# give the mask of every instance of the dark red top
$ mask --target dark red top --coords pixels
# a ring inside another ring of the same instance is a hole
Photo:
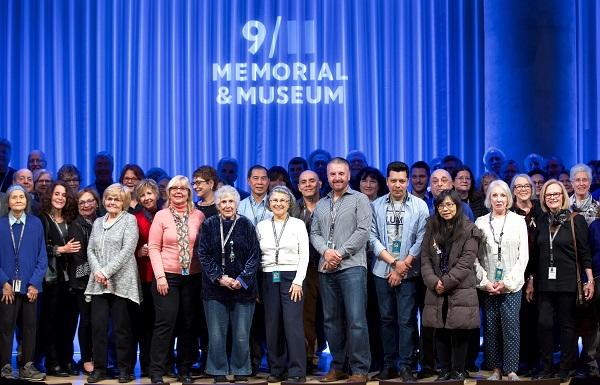
[[[139,251],[143,245],[148,243],[150,229],[152,219],[148,211],[144,209],[142,209],[133,213],[137,221],[139,232],[139,238],[135,253],[140,278],[142,282],[148,283],[152,282],[154,275],[149,255],[145,256],[139,256]]]

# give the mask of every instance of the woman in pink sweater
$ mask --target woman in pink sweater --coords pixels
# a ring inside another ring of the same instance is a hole
[[[197,237],[205,215],[195,208],[192,201],[192,189],[187,177],[179,175],[172,178],[168,184],[166,208],[156,213],[150,229],[148,248],[154,274],[152,293],[155,306],[155,321],[151,347],[150,377],[152,383],[163,383],[162,376],[165,374],[170,343],[176,323],[180,325],[178,332],[178,363],[179,381],[186,383],[192,382],[190,370],[198,351],[194,330],[198,312],[201,311],[200,291],[201,285],[201,265],[194,253]]]

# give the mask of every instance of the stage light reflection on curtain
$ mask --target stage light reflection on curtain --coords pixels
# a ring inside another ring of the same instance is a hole
[[[238,157],[243,170],[254,163],[286,165],[289,157],[308,155],[314,148],[325,148],[335,155],[344,155],[351,149],[363,149],[372,165],[383,167],[390,160],[414,161],[454,153],[479,170],[483,149],[482,1],[323,1],[78,1],[7,1],[0,3],[1,53],[7,59],[0,62],[0,135],[13,141],[13,166],[21,167],[29,150],[38,147],[47,153],[50,165],[77,163],[88,180],[92,177],[91,160],[95,151],[108,150],[114,154],[117,168],[128,162],[137,162],[144,168],[157,165],[172,173],[190,174],[200,164],[215,164],[221,156]],[[343,63],[340,71],[348,80],[285,80],[239,81],[213,80],[213,63],[295,63],[322,63]],[[342,84],[345,102],[289,104],[218,104],[219,87],[281,86],[331,86],[332,91]],[[260,31],[254,27],[246,39],[241,30],[249,20],[258,20],[264,27],[265,37],[255,54],[248,51]],[[278,38],[272,38],[277,26]]]

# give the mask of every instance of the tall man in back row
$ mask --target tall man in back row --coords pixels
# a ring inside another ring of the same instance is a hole
[[[321,256],[319,263],[319,277],[324,316],[324,326],[332,358],[330,371],[320,381],[331,382],[348,378],[348,374],[344,370],[344,364],[347,356],[352,375],[349,381],[367,381],[367,376],[370,365],[370,354],[366,316],[367,293],[366,288],[367,276],[366,249],[371,223],[371,207],[367,196],[349,188],[350,168],[346,159],[335,157],[327,164],[327,179],[332,190],[318,202],[313,217],[311,228],[311,243]]]

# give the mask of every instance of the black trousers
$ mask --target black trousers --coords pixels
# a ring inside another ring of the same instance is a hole
[[[469,335],[473,331],[465,329],[449,329],[441,328],[439,329],[435,329],[435,334],[436,348],[439,362],[442,370],[447,371],[451,370],[460,372],[460,373],[464,372],[468,346],[468,341]]]
[[[12,358],[13,338],[17,322],[17,317],[21,319],[22,324],[20,325],[22,333],[22,362],[27,363],[33,360],[34,351],[36,342],[37,310],[38,300],[30,303],[26,295],[19,294],[15,294],[15,300],[11,305],[0,301],[0,368],[7,364],[12,364]]]
[[[132,361],[131,368],[134,368],[137,360],[137,352],[139,344],[139,358],[141,371],[144,373],[149,373],[151,344],[155,318],[155,313],[152,292],[152,282],[141,282],[143,298],[142,304],[138,305],[134,303],[130,303],[130,312],[133,326],[132,353]]]
[[[36,349],[36,362],[41,362],[42,358],[45,357],[45,368],[51,368],[59,366],[64,368],[72,362],[74,350],[73,343],[77,328],[78,314],[77,301],[70,289],[68,282],[43,283],[43,292],[40,296],[40,313],[39,328],[37,336]]]
[[[101,295],[93,295],[91,304],[92,318],[92,339],[94,363],[95,370],[105,374],[107,363],[108,329],[109,317],[112,322],[117,359],[117,363],[120,373],[125,374],[131,373],[131,344],[132,336],[130,316],[128,310],[130,300],[111,294],[103,294]]]
[[[540,348],[542,369],[549,372],[552,369],[553,359],[554,338],[550,337],[554,335],[554,317],[557,317],[560,340],[561,358],[559,368],[560,371],[569,371],[574,369],[575,360],[577,356],[577,339],[575,319],[575,304],[576,292],[538,292],[538,339]]]
[[[422,369],[429,369],[434,370],[436,369],[435,346],[435,328],[428,327],[424,327],[422,322],[423,318],[424,301],[427,288],[424,284],[422,279],[417,279],[417,305],[419,313],[420,327],[419,342],[414,346],[419,346],[419,359]]]
[[[84,290],[74,290],[74,294],[76,299],[79,312],[79,318],[78,339],[80,348],[81,358],[82,362],[88,362],[92,361],[92,337],[91,314],[91,303],[85,300]]]
[[[306,376],[306,355],[304,335],[303,314],[304,300],[296,302],[291,301],[289,289],[297,272],[293,271],[281,271],[280,276],[280,283],[273,283],[273,273],[263,272],[262,277],[263,281],[262,288],[263,292],[262,299],[264,304],[266,336],[270,369],[272,375],[280,376],[284,374],[287,369],[288,376]]]
[[[151,344],[150,371],[151,376],[158,377],[165,375],[170,346],[175,327],[178,326],[177,353],[177,362],[179,375],[187,375],[198,354],[198,344],[195,329],[197,310],[201,305],[200,301],[201,273],[185,276],[178,274],[166,273],[166,277],[169,287],[167,295],[163,296],[158,293],[155,279],[152,284],[152,294],[155,310],[155,321]]]
[[[522,290],[523,296],[521,301],[520,318],[520,351],[519,355],[521,365],[529,370],[537,368],[539,364],[539,348],[538,343],[537,320],[538,312],[537,307],[537,303],[531,303],[526,301],[525,296],[525,290]]]

